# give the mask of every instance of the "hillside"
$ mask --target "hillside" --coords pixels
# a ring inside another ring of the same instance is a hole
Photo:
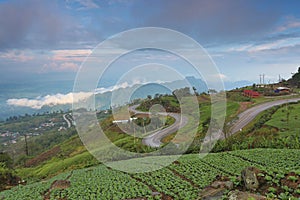
[[[209,184],[217,178],[224,177],[225,180],[229,179],[236,183],[235,189],[244,190],[238,177],[243,169],[249,166],[256,166],[266,176],[275,177],[277,173],[281,178],[274,183],[265,180],[264,187],[258,190],[261,195],[273,197],[283,195],[298,197],[299,188],[289,189],[285,187],[293,187],[299,180],[299,153],[300,146],[297,122],[300,103],[287,104],[271,108],[261,113],[239,133],[218,142],[212,152],[222,152],[208,155],[201,160],[197,154],[200,148],[199,143],[206,133],[210,119],[210,96],[204,93],[197,96],[201,115],[199,126],[195,140],[182,158],[166,168],[154,172],[135,174],[129,174],[113,170],[102,165],[86,150],[77,134],[73,135],[74,128],[73,126],[63,134],[59,134],[61,138],[55,142],[45,146],[42,152],[33,156],[26,157],[20,162],[15,163],[15,169],[12,174],[19,180],[25,179],[28,184],[24,186],[20,185],[4,192],[0,193],[4,199],[83,199],[87,196],[91,198],[100,199],[197,199]],[[99,112],[97,116],[101,125],[109,139],[118,147],[134,152],[146,153],[155,150],[142,144],[142,140],[123,133],[117,125],[112,123],[113,118],[111,113]],[[227,99],[226,125],[224,131],[229,129],[232,121],[236,119],[237,115],[250,107],[269,101],[291,97],[287,96],[269,98],[261,97],[253,99],[242,96],[242,92],[228,92]],[[139,109],[147,111],[153,105],[158,103],[164,105],[168,111],[178,111],[179,104],[172,95],[156,95],[152,98],[139,100],[140,105]],[[51,142],[55,137],[55,130],[58,126],[54,126],[52,133],[31,138],[31,142],[49,138]],[[32,116],[37,125],[51,119],[51,116]],[[141,126],[150,122],[149,116],[142,116],[137,121]],[[63,122],[63,113],[57,113],[56,116],[60,125],[67,126]],[[21,124],[17,119],[1,126],[11,127],[15,124]],[[162,139],[164,143],[168,143],[176,133],[174,133]],[[295,178],[293,184],[288,181],[289,175]],[[30,124],[30,116],[26,116],[26,125]],[[171,125],[174,120],[168,119],[166,126]],[[127,166],[127,161],[120,161],[119,164]],[[172,158],[171,154],[166,157],[159,157],[163,159]],[[18,144],[24,145],[24,141],[20,140]],[[37,188],[33,193],[32,188]],[[17,126],[20,130],[22,125]]]
[[[236,151],[212,154],[200,159],[198,154],[185,155],[166,168],[161,169],[153,172],[134,174],[129,174],[114,170],[103,165],[94,166],[94,167],[70,171],[59,175],[43,182],[38,182],[24,186],[21,185],[10,190],[0,193],[0,198],[13,200],[26,199],[94,199],[152,199],[188,199],[190,200],[199,198],[201,190],[210,184],[218,175],[227,177],[234,183],[234,187],[238,188],[241,183],[238,178],[245,167],[254,166],[266,171],[261,173],[270,182],[268,187],[260,191],[264,196],[274,197],[278,194],[281,197],[285,196],[290,199],[292,195],[297,198],[300,197],[299,190],[293,183],[299,184],[300,168],[300,163],[295,161],[300,161],[300,150],[292,150],[257,149],[253,150]],[[294,175],[296,182],[287,172],[295,172]],[[127,165],[127,161],[121,161],[121,165]],[[162,156],[161,159],[165,159],[169,157]],[[274,192],[272,188],[276,188]]]

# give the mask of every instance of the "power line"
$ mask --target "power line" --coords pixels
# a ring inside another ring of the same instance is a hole
[[[265,84],[265,74],[259,74],[260,80],[260,84]]]

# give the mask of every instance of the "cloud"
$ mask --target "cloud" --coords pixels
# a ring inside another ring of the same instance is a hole
[[[52,59],[54,61],[70,61],[72,62],[77,61],[81,62],[84,61],[85,58],[92,53],[92,50],[88,49],[74,49],[70,50],[54,50],[50,52],[53,54]]]
[[[97,88],[92,92],[73,92],[65,94],[58,93],[58,94],[51,95],[47,95],[42,97],[38,97],[33,99],[23,98],[15,99],[17,98],[8,99],[6,102],[9,106],[27,107],[34,109],[40,109],[44,106],[47,106],[54,107],[52,106],[71,104],[80,102],[88,99],[94,95],[101,94],[108,92],[116,91],[117,90],[126,88],[130,88],[138,84],[145,84],[147,83],[136,80],[131,83],[127,82],[120,83],[119,85],[115,85],[107,88]],[[157,83],[162,83],[161,81],[157,80]]]
[[[77,64],[73,62],[66,62],[60,63],[56,62],[52,62],[48,64],[44,64],[41,70],[40,69],[40,73],[53,72],[69,72],[71,71],[76,72],[79,68],[79,64]]]
[[[73,0],[73,1],[78,3],[82,6],[78,9],[90,9],[99,8],[100,6],[92,0]],[[67,1],[70,2],[72,1]]]
[[[8,60],[10,60],[18,62],[26,62],[34,59],[33,55],[28,53],[28,52],[23,51],[19,50],[12,50],[4,52],[3,51],[0,55],[0,58]]]
[[[76,27],[77,23],[69,16],[64,13],[56,1],[47,1],[33,0],[21,1],[14,0],[10,1],[0,2],[0,49],[27,48],[46,48],[48,49],[58,44],[63,40],[73,40],[77,30]]]
[[[149,82],[138,80],[134,80],[130,83],[126,81],[110,87],[104,88],[105,87],[97,88],[95,90],[95,94],[102,94],[106,92],[110,92],[121,89],[130,88],[137,85],[141,84],[145,84],[149,83]],[[160,83],[161,83],[161,81],[158,80],[156,81],[153,82]]]
[[[60,93],[53,95],[47,95],[43,97],[38,97],[34,99],[23,98],[19,99],[9,99],[7,100],[7,104],[13,106],[28,107],[34,109],[40,109],[44,106],[50,106],[50,107],[54,106],[68,104],[72,104],[74,100],[75,101],[74,103],[87,99],[93,95],[93,93],[79,92],[81,93],[76,93],[60,94]]]
[[[142,1],[133,6],[133,14],[137,17],[142,16],[146,17],[142,25],[153,26],[160,26],[175,29],[189,34],[190,35],[198,37],[200,41],[203,41],[207,43],[207,39],[218,42],[235,41],[241,39],[248,40],[252,38],[258,38],[262,35],[270,31],[276,24],[280,17],[279,8],[274,5],[270,5],[264,8],[265,10],[260,9],[261,2],[256,0],[250,1],[225,0],[221,2],[217,0],[189,0],[185,1],[177,0],[167,0],[162,2],[160,1]],[[146,6],[147,10],[141,8]]]
[[[12,0],[10,1],[0,2],[0,49],[28,49],[26,48],[35,49],[44,49],[63,48],[69,47],[70,45],[75,46],[91,45],[91,42],[95,37],[89,28],[89,30],[77,19],[72,15],[65,11],[61,4],[63,2],[57,1],[48,1],[32,0],[22,1]]]
[[[61,68],[62,70],[66,70],[77,71],[79,67],[78,65],[72,62],[66,62],[61,64]]]
[[[55,71],[61,72],[64,71],[77,71],[79,68],[81,62],[83,62],[86,57],[92,53],[92,50],[88,49],[73,49],[71,50],[54,50],[50,52],[51,56],[49,57],[48,58],[49,63],[45,63],[39,73],[43,73]]]
[[[285,49],[292,48],[299,45],[300,43],[300,37],[290,37],[292,38],[287,38],[283,39],[262,41],[258,42],[255,44],[250,44],[236,45],[226,50],[226,52],[237,52],[256,53],[266,51],[272,51],[280,49]]]
[[[287,18],[286,22],[282,25],[276,28],[276,32],[283,32],[287,30],[293,29],[300,28],[300,19],[299,19],[292,17],[287,17]]]

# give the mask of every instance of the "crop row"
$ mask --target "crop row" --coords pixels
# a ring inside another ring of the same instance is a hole
[[[206,163],[212,167],[214,167],[224,172],[225,173],[232,175],[240,175],[241,171],[247,167],[249,166],[253,166],[254,165],[253,163],[234,156],[233,156],[226,152],[222,153],[214,154],[209,154],[200,160]]]
[[[300,150],[294,149],[256,149],[252,150],[245,150],[233,151],[229,153],[232,155],[242,158],[251,162],[260,164],[264,166],[268,169],[274,169],[283,171],[287,172],[290,171],[299,170],[300,168]]]
[[[26,200],[43,200],[44,198],[43,196],[47,191],[50,187],[53,182],[53,181],[58,180],[64,179],[68,177],[70,173],[63,173],[50,179],[49,180],[35,183],[26,185],[25,186],[21,185],[18,186],[11,189],[12,190],[7,190],[0,193],[0,199],[15,200],[21,200],[19,199]]]
[[[217,175],[222,175],[220,174],[226,175],[228,174],[226,174],[216,168],[212,167],[209,165],[201,161],[197,155],[189,155],[182,158],[181,157],[180,162],[176,163],[178,164],[173,164],[168,167],[173,170],[174,170],[191,181],[200,188],[203,188],[211,183]]]
[[[72,176],[69,180],[71,181],[71,186],[64,190],[53,190],[51,193],[51,199],[59,199],[67,198],[71,200],[86,199],[105,199],[110,199],[114,200],[127,199],[150,196],[152,192],[147,186],[133,179],[127,174],[122,173],[114,170],[109,169],[103,165],[94,168],[82,170],[78,170],[74,171]]]
[[[201,189],[193,187],[189,182],[188,182],[175,175],[174,174],[173,172],[165,168],[164,168],[157,171],[140,174],[138,174],[132,175],[136,178],[149,185],[150,185],[156,189],[157,191],[173,198],[176,200],[187,200],[196,199],[200,190]]]

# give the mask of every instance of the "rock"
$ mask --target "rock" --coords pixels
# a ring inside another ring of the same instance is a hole
[[[199,199],[204,200],[216,200],[221,199],[226,190],[225,188],[217,188],[217,189],[210,187],[203,189],[199,196]]]
[[[226,181],[225,183],[224,181],[225,187],[226,188],[230,190],[233,189],[234,185],[232,181]]]
[[[152,192],[152,196],[160,195],[160,192]]]
[[[66,180],[57,180],[53,182],[51,186],[51,190],[54,189],[65,189],[69,187],[70,187],[71,183],[70,181]]]
[[[233,182],[229,181],[214,181],[211,185],[211,187],[217,189],[217,188],[221,188],[232,189],[233,187]]]
[[[253,167],[249,167],[245,169],[244,169],[241,174],[242,179],[244,183],[244,185],[246,188],[246,189],[254,191],[259,187],[259,183],[257,177],[256,172],[259,171],[257,168]]]
[[[237,191],[232,191],[228,193],[228,200],[247,200],[251,199],[256,200],[265,200],[266,198],[266,197],[259,195],[247,192]]]

